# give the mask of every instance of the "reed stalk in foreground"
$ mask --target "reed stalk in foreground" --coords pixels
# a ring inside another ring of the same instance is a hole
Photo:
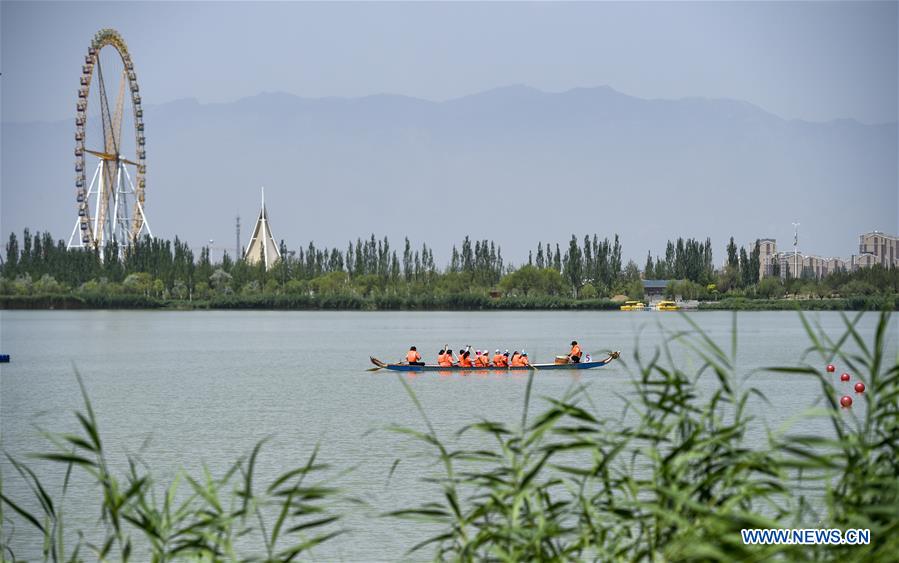
[[[808,365],[764,370],[818,378],[825,408],[805,416],[825,416],[833,427],[833,437],[769,433],[767,446],[750,448],[745,439],[753,418],[746,408],[750,400],[767,401],[762,391],[748,384],[765,374],[740,374],[736,365],[736,316],[728,351],[709,337],[685,314],[693,330],[668,334],[668,342],[688,347],[700,368],[688,372],[683,365],[674,365],[668,344],[645,362],[636,354],[632,393],[622,398],[626,406],[622,415],[612,418],[597,413],[582,385],[559,399],[548,398],[548,408],[531,420],[531,380],[528,385],[519,426],[484,420],[461,429],[459,433],[480,432],[494,441],[490,449],[456,449],[440,439],[407,383],[400,378],[426,422],[427,432],[396,428],[428,444],[443,472],[427,482],[441,493],[425,505],[388,512],[391,517],[428,522],[440,531],[410,548],[411,553],[431,545],[438,560],[545,561],[550,560],[749,561],[782,560],[845,561],[894,561],[899,549],[899,360],[885,357],[890,315],[881,314],[873,342],[865,343],[855,328],[862,315],[845,319],[845,333],[835,341],[802,317],[813,345],[803,357],[816,356],[816,367],[837,358],[869,383],[862,418],[838,406],[835,389],[822,369]],[[871,544],[858,546],[743,545],[740,530],[746,528],[866,528],[871,530]],[[860,351],[845,353],[850,342]]]
[[[456,448],[441,439],[405,379],[400,379],[425,421],[425,430],[394,428],[431,448],[441,474],[426,481],[435,498],[419,506],[390,511],[388,517],[425,522],[424,530],[440,530],[408,548],[415,555],[443,560],[536,561],[590,560],[707,561],[894,561],[899,549],[899,358],[887,358],[889,314],[881,314],[873,340],[867,343],[855,329],[861,317],[845,318],[845,333],[833,340],[802,316],[812,343],[798,366],[773,368],[747,375],[736,366],[736,318],[729,347],[719,345],[693,324],[690,330],[668,334],[668,343],[646,360],[635,354],[631,391],[621,397],[623,413],[611,415],[597,412],[583,386],[575,386],[561,398],[548,398],[545,410],[532,416],[533,371],[527,385],[521,419],[516,425],[484,420],[465,426],[457,434],[479,433],[477,448]],[[54,498],[29,465],[8,456],[17,477],[26,482],[35,499],[24,507],[0,491],[0,560],[16,561],[9,543],[14,524],[34,527],[43,539],[43,561],[123,560],[289,561],[341,533],[333,507],[339,494],[319,478],[325,468],[314,450],[307,462],[260,487],[254,475],[262,441],[247,458],[238,460],[220,477],[179,475],[163,489],[137,460],[131,458],[126,475],[115,475],[109,466],[92,406],[82,384],[85,410],[76,414],[82,429],[79,434],[50,435],[56,449],[36,457],[65,467],[60,496]],[[820,382],[823,407],[805,416],[824,416],[833,430],[832,436],[769,433],[766,445],[749,447],[746,433],[755,422],[746,405],[767,399],[751,383],[768,372],[815,378]],[[871,544],[859,546],[743,545],[741,528],[870,528]],[[64,499],[75,471],[84,472],[97,486],[101,528],[99,541],[65,530]],[[868,390],[854,410],[840,410],[832,380],[820,367],[836,358],[868,383]],[[699,367],[674,364],[671,346],[686,346]],[[255,540],[255,554],[237,549]]]
[[[65,465],[65,476],[60,497],[54,501],[45,485],[30,467],[6,454],[9,462],[34,495],[39,507],[38,512],[21,506],[0,490],[0,511],[5,508],[26,524],[36,528],[43,539],[42,556],[44,561],[151,561],[155,563],[178,560],[203,561],[290,561],[310,551],[313,547],[342,533],[332,525],[340,518],[328,508],[339,492],[321,482],[308,483],[329,466],[317,462],[317,447],[303,466],[286,471],[269,483],[261,486],[255,477],[256,463],[265,441],[258,442],[247,459],[238,459],[221,477],[216,478],[205,468],[202,476],[196,477],[181,473],[157,497],[158,485],[136,459],[128,456],[128,474],[117,476],[110,470],[94,411],[80,375],[76,373],[84,401],[84,411],[76,413],[82,432],[77,434],[46,435],[56,446],[53,452],[37,454],[35,458]],[[98,487],[101,528],[96,533],[98,540],[87,540],[84,535],[94,532],[78,530],[76,536],[66,532],[63,502],[73,471],[84,471]],[[3,530],[0,534],[0,561],[18,561],[9,543],[13,521],[9,512],[1,512]],[[253,540],[258,547],[254,555],[247,555],[234,544],[239,537],[243,546]],[[183,494],[178,491],[184,485],[189,489]]]

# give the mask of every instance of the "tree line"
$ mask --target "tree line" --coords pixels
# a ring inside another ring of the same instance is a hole
[[[749,249],[737,247],[732,236],[725,250],[727,258],[722,268],[715,270],[711,239],[679,238],[667,241],[664,257],[649,253],[642,272],[633,260],[623,265],[622,248],[618,234],[600,239],[598,235],[572,236],[566,245],[540,242],[520,267],[504,260],[501,246],[492,240],[472,240],[467,236],[451,250],[449,262],[441,268],[435,261],[433,251],[426,243],[414,246],[406,236],[401,247],[393,247],[387,237],[356,238],[343,249],[316,246],[314,241],[290,251],[282,240],[280,247],[281,259],[270,269],[225,254],[214,260],[209,247],[202,247],[197,254],[176,236],[173,240],[144,237],[125,249],[112,244],[101,250],[86,248],[68,249],[62,240],[56,240],[47,232],[32,233],[26,228],[20,238],[12,232],[5,246],[5,259],[0,269],[0,295],[89,294],[130,294],[162,299],[185,300],[272,295],[355,296],[364,299],[422,300],[423,307],[436,303],[481,303],[481,297],[499,295],[529,299],[550,298],[555,305],[565,300],[596,300],[621,295],[636,299],[643,298],[643,279],[670,280],[667,295],[706,300],[725,297],[776,298],[799,293],[814,297],[887,294],[899,294],[899,277],[895,269],[871,268],[852,273],[842,272],[821,280],[804,278],[783,280],[775,276],[760,279],[760,250],[758,241]],[[429,298],[474,294],[473,300],[455,298],[433,301]]]

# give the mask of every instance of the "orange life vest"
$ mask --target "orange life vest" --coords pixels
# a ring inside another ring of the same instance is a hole
[[[579,345],[574,345],[571,350],[570,354],[569,355],[573,357],[579,357],[583,354]]]
[[[419,355],[417,351],[410,350],[407,354],[406,360],[410,363],[420,361],[421,358],[420,353]]]
[[[519,360],[521,366],[527,366],[529,365],[529,361],[528,357],[524,356],[521,356]]]
[[[512,355],[511,360],[511,366],[518,366],[520,365],[519,360],[521,356],[520,354],[516,352]]]
[[[505,367],[505,357],[501,354],[496,354],[493,358],[493,363],[495,367]]]
[[[486,355],[482,355],[477,358],[477,365],[481,367],[488,367],[490,363],[488,358]]]
[[[445,367],[451,367],[453,364],[452,360],[452,356],[449,352],[438,357],[438,365]]]
[[[472,367],[472,363],[470,357],[471,356],[466,356],[462,355],[464,356],[459,360],[459,365],[463,367]]]

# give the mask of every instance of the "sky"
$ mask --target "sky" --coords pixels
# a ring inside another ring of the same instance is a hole
[[[333,3],[151,2],[2,2],[2,121],[27,121],[71,118],[81,59],[93,33],[103,26],[120,30],[133,54],[146,105],[193,97],[203,102],[226,102],[263,92],[281,91],[308,97],[354,97],[386,92],[442,101],[510,84],[525,84],[549,92],[606,84],[626,94],[646,98],[706,97],[743,99],[779,116],[816,121],[850,118],[870,124],[897,120],[897,3],[640,2],[628,3]]]
[[[267,92],[283,92],[305,97],[363,97],[387,92],[440,102],[511,85],[527,85],[548,93],[607,85],[624,94],[646,99],[723,98],[745,101],[785,119],[817,122],[850,119],[866,124],[896,123],[899,104],[899,2],[782,2],[416,3],[176,2],[0,2],[0,119],[3,123],[42,122],[64,123],[64,137],[46,145],[66,148],[45,155],[46,169],[23,159],[14,175],[16,140],[0,133],[7,178],[17,178],[16,185],[0,185],[0,231],[28,225],[64,236],[71,228],[71,126],[83,57],[94,33],[105,26],[119,30],[130,48],[145,109],[190,97],[205,104],[231,102]],[[156,145],[161,124],[148,123],[154,208],[176,207],[179,187],[157,180],[179,176],[177,168],[188,164],[158,158],[173,148]],[[823,254],[849,255],[859,229],[878,228],[897,231],[898,208],[886,225],[856,216],[840,237],[846,246],[823,245],[813,250]],[[759,235],[790,239],[788,218],[778,218],[776,224],[754,225],[749,219],[736,234],[746,240]],[[290,238],[343,240],[381,229],[379,224],[356,224],[353,232],[295,231]],[[220,195],[247,217],[255,214],[256,188],[244,188]],[[229,240],[233,213],[216,218],[196,216],[211,238]],[[798,199],[820,197],[810,178],[779,177]],[[676,235],[685,228],[676,215],[657,230]],[[797,209],[800,222],[825,230],[825,217],[806,217]],[[853,185],[866,179],[847,175],[841,197],[852,198]],[[157,218],[174,224],[160,236],[181,234],[180,217]],[[542,227],[548,233],[567,232],[568,220]],[[705,198],[708,217],[721,215],[712,196]],[[489,168],[467,170],[474,180]],[[711,223],[696,226],[697,233],[711,232]],[[482,234],[503,241],[503,230]],[[27,206],[29,197],[52,200]],[[60,183],[61,197],[46,195]],[[67,220],[56,220],[48,206]]]

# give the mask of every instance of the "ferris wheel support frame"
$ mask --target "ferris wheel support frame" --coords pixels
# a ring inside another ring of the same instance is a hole
[[[114,242],[118,243],[121,253],[139,237],[145,228],[148,235],[153,236],[144,211],[146,160],[143,114],[136,76],[127,46],[121,36],[114,29],[101,29],[93,38],[83,65],[77,104],[75,142],[76,199],[78,206],[75,227],[70,237],[68,247],[90,247],[100,249]],[[96,73],[98,83],[103,144],[103,150],[91,150],[84,147],[90,87]],[[113,115],[106,94],[100,52],[105,47],[112,47],[121,59],[123,67]],[[136,158],[129,160],[121,154],[121,129],[126,84],[130,90],[134,129]],[[85,152],[99,157],[98,165],[89,185],[85,182]],[[136,174],[133,180],[125,165],[136,166]],[[129,197],[133,197],[133,206],[129,215]]]

